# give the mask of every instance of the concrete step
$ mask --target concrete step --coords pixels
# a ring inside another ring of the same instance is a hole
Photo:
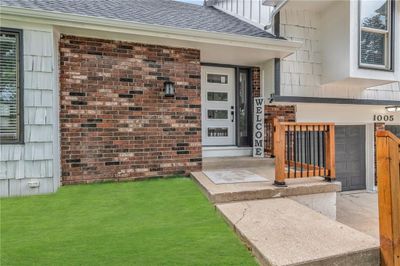
[[[278,199],[258,200],[228,203],[216,205],[217,210],[221,213],[242,239],[249,247],[261,265],[272,265],[276,266],[293,265],[327,266],[331,265],[340,266],[378,266],[380,261],[379,241],[374,238],[333,220],[293,200],[286,198],[276,198]]]
[[[191,177],[198,183],[203,192],[212,203],[226,203],[235,201],[239,201],[263,199],[306,195],[324,193],[335,193],[341,191],[341,186],[340,182],[326,182],[320,177],[316,177],[293,179],[286,180],[288,187],[277,187],[273,185],[274,178],[269,177],[257,172],[259,169],[251,168],[245,168],[266,178],[266,182],[233,183],[231,184],[215,184],[202,172],[195,172],[191,173]]]
[[[274,163],[274,159],[272,158],[265,158],[243,157],[216,157],[214,158],[204,158],[203,161],[203,168],[209,170],[225,168],[225,169],[240,168],[245,168],[264,167],[267,165],[273,165]]]

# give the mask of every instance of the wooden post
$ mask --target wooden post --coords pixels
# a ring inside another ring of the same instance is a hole
[[[385,266],[400,266],[400,168],[399,163],[400,165],[400,140],[390,133],[386,131],[378,131],[376,139],[377,163],[378,189],[380,239],[381,247],[381,264]]]
[[[284,126],[280,124],[277,118],[275,118],[274,121],[274,144],[275,166],[275,180],[274,184],[278,186],[286,186],[285,181],[285,130]]]
[[[329,126],[328,124],[328,132],[326,140],[326,167],[328,174],[328,176],[324,178],[330,181],[331,181],[336,179],[335,160],[335,126],[334,124],[330,124]]]

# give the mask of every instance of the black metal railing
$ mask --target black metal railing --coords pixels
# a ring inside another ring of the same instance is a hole
[[[335,178],[335,174],[334,124],[330,123],[306,123],[284,122],[279,122],[275,119],[274,124],[274,147],[274,153],[276,157],[276,179],[278,183],[284,183],[284,178],[299,178],[315,176],[322,176],[329,179]]]

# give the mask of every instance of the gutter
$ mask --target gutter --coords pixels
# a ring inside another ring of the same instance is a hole
[[[34,23],[63,27],[70,27],[84,29],[114,32],[118,33],[133,34],[152,37],[156,37],[213,44],[252,48],[266,50],[290,52],[294,52],[303,45],[299,42],[289,41],[281,39],[247,36],[232,34],[189,29],[184,29],[168,26],[164,26],[114,19],[102,18],[91,16],[78,15],[59,12],[21,8],[1,6],[0,12],[1,19],[24,22],[29,24]]]
[[[277,3],[273,0],[272,1],[264,0],[264,3],[262,4],[266,4],[266,2],[273,2],[274,9],[273,10],[269,18],[268,22],[265,26],[264,29],[267,30],[271,29],[271,28],[273,25],[274,18],[279,12],[286,4],[289,0],[282,0],[281,2]]]
[[[339,104],[362,105],[385,105],[383,106],[399,105],[400,101],[394,100],[384,100],[362,99],[339,98],[317,97],[291,96],[284,96],[272,95],[269,99],[269,103],[295,103],[328,104]]]

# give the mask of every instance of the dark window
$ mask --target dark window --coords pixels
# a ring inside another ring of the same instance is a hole
[[[222,92],[208,92],[207,95],[207,100],[210,101],[228,101],[228,93]]]
[[[228,111],[226,110],[208,110],[208,119],[228,119]]]
[[[247,71],[241,71],[239,75],[239,98],[238,100],[239,104],[238,108],[239,116],[239,138],[248,137],[248,124],[249,126],[248,119],[248,75]]]
[[[207,82],[210,83],[227,84],[228,84],[228,75],[212,74],[207,74]]]
[[[0,32],[0,143],[19,143],[23,141],[22,112],[21,114],[22,98],[21,86],[22,80],[22,63],[21,47],[22,32],[17,30],[5,30],[1,29]]]

